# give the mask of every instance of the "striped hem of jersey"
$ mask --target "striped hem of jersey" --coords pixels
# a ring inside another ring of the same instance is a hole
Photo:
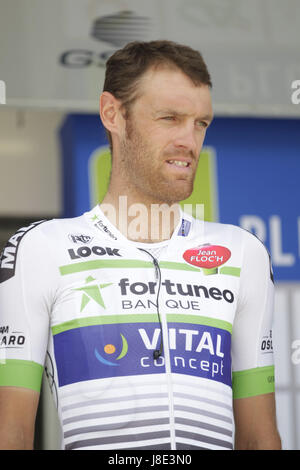
[[[139,450],[139,446],[145,447],[148,443],[149,449],[157,449],[157,445],[161,444],[161,442],[165,440],[162,449],[170,449],[170,433],[169,429],[164,431],[147,432],[131,435],[133,436],[124,435],[109,437],[81,439],[65,445],[65,450],[82,449],[87,447],[91,450],[94,446],[98,450],[109,450],[116,449],[120,450],[124,449],[133,448]]]
[[[121,397],[119,395],[117,398],[113,397],[90,400],[87,404],[83,401],[76,402],[69,405],[62,406],[62,411],[63,413],[70,410],[76,410],[84,408],[86,406],[88,407],[96,405],[100,405],[118,402],[136,400],[135,396],[130,395],[126,395]],[[189,400],[210,405],[217,407],[226,409],[231,411],[231,407],[224,403],[217,400],[204,397],[193,396],[192,394],[174,392],[174,397],[178,398],[179,400],[184,399],[189,399]],[[150,394],[140,394],[139,397],[143,399],[146,398],[153,399],[153,397],[165,398],[168,396],[166,393],[156,394],[152,393]]]
[[[147,449],[151,449],[155,450],[159,449],[163,449],[167,450],[171,448],[169,441],[169,431],[156,431],[152,433],[141,433],[136,436],[130,436],[130,440],[128,440],[128,436],[119,436],[104,438],[98,438],[82,439],[64,445],[66,450],[83,449],[87,447],[90,449],[94,448],[100,450],[116,449],[116,447],[120,450],[137,449],[135,450]],[[175,430],[176,440],[176,450],[184,449],[211,450],[215,449],[226,450],[232,450],[233,446],[231,442],[196,433],[186,432],[187,431]],[[164,444],[160,443],[165,440]]]
[[[232,377],[233,394],[233,398],[245,398],[263,394],[272,393],[275,391],[274,370],[274,366],[268,366],[264,367],[259,367],[251,369],[240,371],[233,372]]]
[[[69,330],[87,326],[111,324],[134,323],[158,323],[158,319],[157,314],[139,314],[129,315],[125,314],[123,315],[108,315],[87,317],[79,318],[60,324],[52,326],[52,334],[55,335]],[[231,335],[232,331],[232,324],[225,321],[203,316],[184,314],[167,314],[167,319],[168,323],[174,322],[176,323],[199,324],[205,326],[209,326],[222,329],[228,331]]]
[[[61,398],[64,445],[65,449],[95,449],[100,450],[125,449],[171,449],[170,442],[170,431],[168,401],[168,396],[164,382],[156,377],[138,376],[132,376],[129,384],[124,376],[118,380],[103,379],[88,383],[82,383],[79,389],[68,385],[64,390]],[[232,420],[231,393],[225,393],[227,388],[220,384],[213,386],[205,379],[201,381],[205,387],[199,387],[199,380],[194,377],[183,377],[174,373],[174,399],[175,421],[174,425],[176,449],[186,448],[201,449],[217,449],[228,450],[232,448]],[[88,394],[92,397],[88,403],[82,401],[82,396]],[[197,385],[202,395],[197,394]],[[98,409],[101,401],[103,409]]]
[[[91,270],[105,268],[103,269],[112,268],[149,268],[153,269],[153,264],[151,261],[135,260],[126,259],[122,260],[94,260],[81,262],[60,266],[59,271],[62,276]],[[194,267],[185,263],[164,261],[160,261],[159,265],[161,269],[169,269],[199,272],[201,271],[205,274],[216,274],[216,273],[238,277],[240,277],[241,268],[237,267],[226,266],[216,269],[206,269]]]
[[[5,362],[0,364],[0,386],[6,386],[21,387],[31,389],[39,392],[40,390],[43,372],[44,368],[39,364],[35,362],[25,360],[7,359],[6,358]]]

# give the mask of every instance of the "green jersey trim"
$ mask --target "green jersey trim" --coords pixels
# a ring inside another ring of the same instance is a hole
[[[86,271],[93,269],[108,268],[153,268],[153,264],[151,261],[129,260],[124,260],[95,260],[66,265],[62,266],[59,268],[61,275],[66,275]]]
[[[37,363],[30,361],[25,360],[7,359],[4,363],[0,363],[0,386],[9,386],[22,387],[34,390],[39,392],[40,390],[43,372],[44,367]]]
[[[59,267],[59,271],[62,276],[95,269],[116,268],[153,268],[153,263],[150,261],[134,260],[127,259],[123,260],[94,260],[65,265]],[[204,274],[217,274],[217,273],[239,277],[241,269],[237,267],[223,267],[218,270],[216,269],[207,269],[194,267],[185,263],[165,261],[160,261],[159,265],[161,269],[171,269],[183,271],[204,272]]]
[[[264,367],[259,367],[251,369],[240,371],[233,372],[232,377],[233,394],[233,398],[245,398],[263,394],[272,393],[275,391],[274,373],[274,366],[268,366]]]
[[[227,266],[229,267],[223,267],[219,268],[219,273],[222,274],[229,275],[237,277],[240,277],[241,269],[242,268],[235,267],[231,267]]]
[[[118,315],[96,316],[81,318],[79,318],[53,326],[51,327],[52,333],[54,335],[73,329],[87,326],[96,325],[131,323],[145,323],[147,322],[158,323],[158,315],[156,314],[146,314],[142,315],[138,314],[132,315]],[[228,322],[207,317],[194,315],[178,314],[167,314],[167,322],[194,324],[200,324],[206,326],[210,326],[222,329],[228,331],[231,335],[232,331],[232,325]]]

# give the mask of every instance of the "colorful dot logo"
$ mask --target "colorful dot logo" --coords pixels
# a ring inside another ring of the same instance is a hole
[[[116,350],[115,346],[111,344],[108,344],[104,346],[104,350],[106,354],[113,354]]]
[[[115,353],[117,349],[115,345],[110,343],[109,343],[104,346],[103,350],[105,354],[105,355],[101,355],[97,349],[98,348],[95,348],[94,353],[97,360],[103,364],[111,366],[118,366],[121,364],[114,362],[110,361],[104,356],[107,355],[111,355]],[[118,361],[123,358],[127,354],[128,350],[128,343],[125,337],[121,334],[120,334],[122,342],[122,346],[121,351],[117,358],[116,357],[115,361]]]

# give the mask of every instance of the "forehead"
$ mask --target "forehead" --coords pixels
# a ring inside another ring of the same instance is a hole
[[[195,85],[189,77],[176,67],[161,67],[157,68],[152,68],[147,71],[142,78],[139,84],[139,98],[136,103],[138,107],[147,106],[147,109],[158,111],[165,107],[171,108],[174,107],[179,108],[183,111],[197,112],[199,113],[204,112],[212,114],[212,108],[210,90],[207,85]]]

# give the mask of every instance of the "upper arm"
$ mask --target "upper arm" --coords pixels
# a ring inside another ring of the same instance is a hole
[[[277,436],[273,444],[278,447],[278,433],[276,428],[274,368],[272,328],[273,318],[274,285],[269,256],[268,252],[260,241],[253,236],[245,232],[244,254],[241,275],[241,282],[236,315],[234,320],[232,338],[232,357],[234,412],[236,435],[236,444],[245,448],[248,446],[261,445],[262,447],[270,445],[269,436]]]
[[[1,445],[32,445],[33,431],[47,345],[49,332],[49,316],[47,308],[47,284],[49,280],[44,262],[45,252],[44,238],[37,234],[34,225],[30,228],[22,229],[10,238],[0,258],[0,411]],[[14,438],[21,438],[20,442],[13,443]]]
[[[269,393],[252,397],[237,399],[234,400],[235,438],[235,449],[262,449],[281,449],[281,444],[280,437],[277,430],[276,422],[275,399],[274,393]]]
[[[14,386],[28,388],[39,391],[49,334],[49,316],[47,308],[47,302],[49,278],[45,261],[45,241],[37,227],[32,225],[18,231],[9,240],[1,255],[0,264],[0,386]]]
[[[240,288],[238,297],[237,308],[233,324],[232,343],[233,398],[243,398],[275,392],[274,373],[273,340],[272,336],[274,293],[274,284],[270,268],[270,262],[268,252],[258,239],[245,231],[244,250],[240,281]]]
[[[0,449],[4,450],[13,449],[33,449],[35,421],[39,398],[39,393],[36,391],[20,387],[0,387]]]

